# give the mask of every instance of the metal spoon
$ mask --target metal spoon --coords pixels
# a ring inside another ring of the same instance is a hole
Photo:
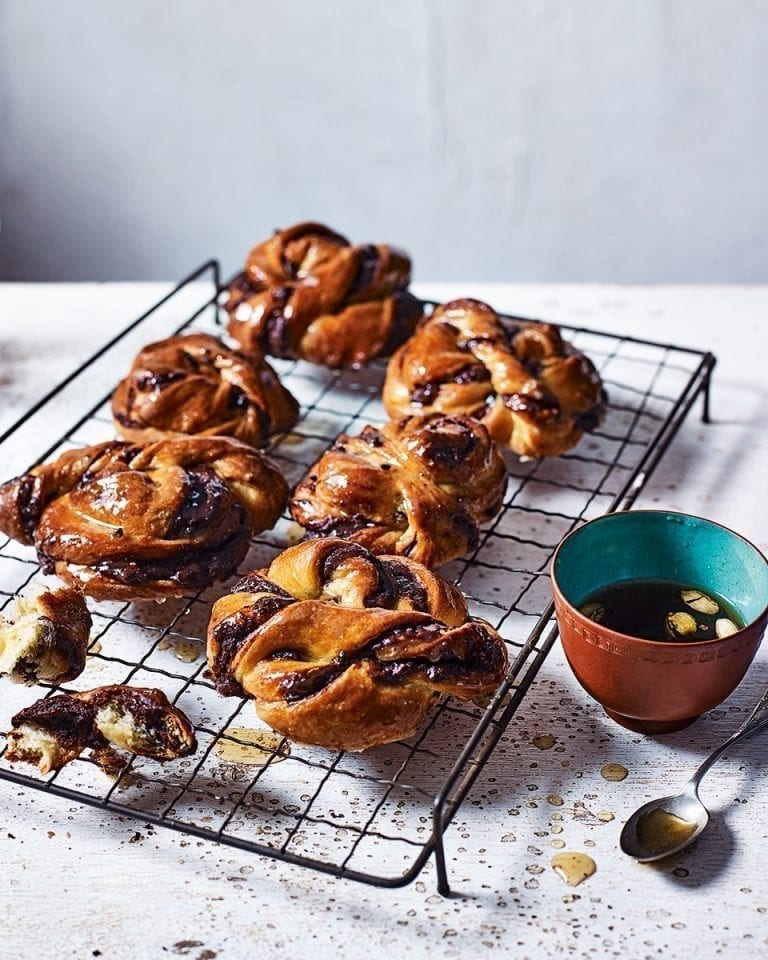
[[[737,731],[711,754],[699,767],[680,794],[650,801],[635,811],[625,824],[620,835],[620,846],[623,852],[641,862],[655,861],[679,852],[693,842],[705,829],[709,821],[709,812],[700,800],[698,793],[700,781],[710,768],[726,750],[742,739],[768,727],[768,692],[767,690],[750,715]]]

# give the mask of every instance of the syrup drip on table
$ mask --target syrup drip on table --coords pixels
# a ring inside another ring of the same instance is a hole
[[[101,659],[96,656],[102,652],[102,644],[100,640],[95,640],[88,649],[88,658],[86,667],[89,673],[104,671],[106,663]]]
[[[595,873],[596,869],[595,861],[585,853],[564,851],[555,855],[551,861],[551,866],[564,882],[570,886],[577,886]]]
[[[606,763],[601,768],[600,773],[604,780],[614,782],[623,781],[628,775],[628,769],[620,763]]]
[[[540,750],[545,750],[550,749],[556,744],[556,738],[550,733],[536,734],[532,739],[532,744]]]
[[[238,727],[226,730],[227,736],[235,739],[221,739],[214,748],[216,756],[224,762],[243,765],[264,766],[269,762],[274,763],[284,760],[291,752],[290,746],[283,737],[273,732],[250,728]]]
[[[170,650],[177,659],[183,662],[188,663],[194,662],[200,656],[201,650],[200,644],[195,641],[178,637],[166,636],[158,643],[158,650]]]

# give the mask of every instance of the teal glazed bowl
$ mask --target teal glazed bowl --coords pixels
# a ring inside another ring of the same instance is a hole
[[[555,552],[551,569],[555,609],[564,652],[577,679],[613,720],[630,729],[645,733],[666,733],[683,728],[727,698],[741,681],[759,646],[768,620],[768,561],[757,548],[735,532],[706,519],[675,512],[642,510],[604,515],[566,535]],[[618,633],[586,617],[579,609],[590,594],[613,583],[641,578],[673,579],[719,595],[729,602],[745,626],[728,637],[691,642],[659,642]]]

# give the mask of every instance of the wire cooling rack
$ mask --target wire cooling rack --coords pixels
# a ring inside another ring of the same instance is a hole
[[[630,508],[699,395],[703,395],[705,421],[714,356],[703,351],[561,325],[568,338],[595,361],[609,393],[609,409],[603,425],[563,457],[541,461],[508,461],[509,484],[502,512],[485,527],[475,553],[440,570],[466,594],[471,612],[493,623],[508,644],[511,666],[507,679],[488,705],[463,704],[447,697],[436,706],[413,738],[357,754],[289,743],[260,723],[250,702],[218,696],[205,675],[204,637],[211,603],[227,586],[220,583],[194,596],[161,602],[90,602],[95,625],[86,669],[67,691],[120,682],[161,688],[195,724],[199,746],[196,756],[160,765],[136,757],[116,779],[110,779],[93,763],[83,758],[46,777],[0,758],[0,779],[235,847],[370,884],[394,887],[411,882],[434,852],[439,892],[449,892],[443,834],[521,701],[556,638],[547,565],[559,540],[577,525],[604,512]],[[98,351],[0,438],[4,470],[15,457],[15,473],[73,447],[112,437],[108,390],[127,368],[138,346],[179,330],[217,330],[218,263],[210,260]],[[275,368],[302,405],[302,419],[292,431],[275,439],[268,450],[293,484],[342,431],[356,433],[367,423],[382,424],[387,418],[379,399],[385,364],[377,363],[362,371],[335,372],[301,362],[274,361]],[[32,550],[7,539],[0,546],[0,606],[34,585],[40,573]],[[256,538],[238,574],[264,565],[301,533],[285,516],[273,531]],[[8,729],[10,716],[40,693],[6,683],[3,688],[0,729]],[[46,429],[71,413],[73,424],[64,435],[46,439]]]

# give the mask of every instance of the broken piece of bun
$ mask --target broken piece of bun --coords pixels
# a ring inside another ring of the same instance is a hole
[[[26,762],[37,766],[43,775],[59,769],[90,747],[94,760],[109,773],[123,766],[114,747],[162,762],[193,754],[197,746],[192,725],[183,712],[171,704],[163,692],[157,689],[132,687],[125,685],[110,685],[87,691],[44,698],[17,713],[11,720],[13,729],[7,733],[8,748],[5,755],[6,760]]]
[[[59,588],[45,589],[31,597],[19,596],[13,600],[0,616],[0,676],[6,676],[15,683],[32,684],[43,682],[58,684],[76,679],[84,669],[92,622],[83,594],[76,588],[63,586]]]

